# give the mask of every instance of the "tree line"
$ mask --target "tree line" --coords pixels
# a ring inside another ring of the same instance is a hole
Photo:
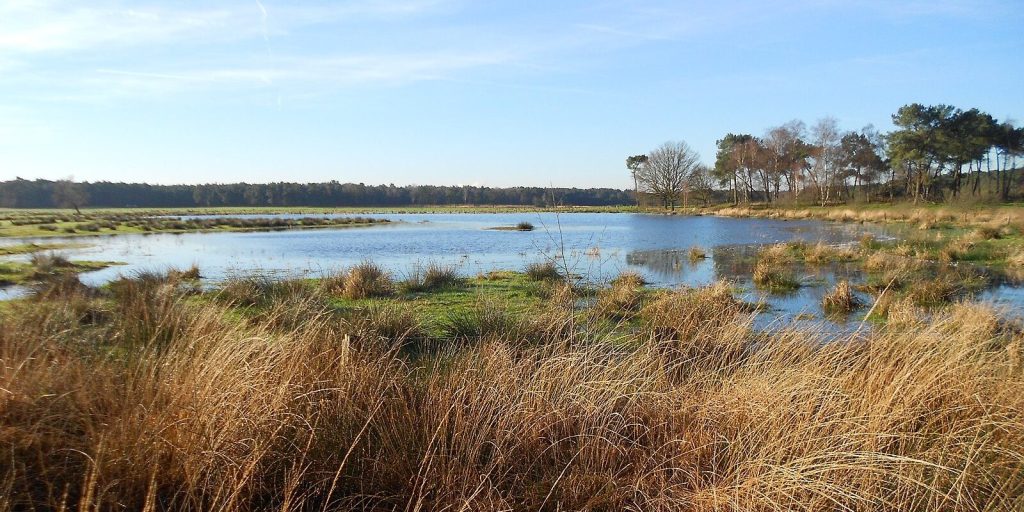
[[[138,183],[88,182],[76,183],[69,180],[28,180],[20,179],[0,182],[0,207],[16,208],[145,207],[203,207],[310,206],[333,207],[338,206],[393,207],[433,205],[598,206],[631,205],[633,198],[633,191],[607,188],[561,188],[519,187],[497,188],[473,186],[377,185],[331,182],[305,184],[301,183],[161,185]]]
[[[1024,153],[1024,130],[974,108],[964,110],[948,105],[927,106],[915,103],[903,106],[891,117],[896,129],[884,135],[869,125],[857,131],[843,131],[834,117],[823,117],[809,128],[799,119],[767,129],[762,136],[729,133],[717,141],[717,152],[713,168],[702,164],[699,155],[684,142],[668,142],[646,154],[627,157],[626,163],[634,182],[635,201],[640,204],[641,197],[654,199],[659,205],[670,209],[693,200],[707,205],[717,192],[726,191],[732,203],[812,202],[823,205],[854,201],[909,199],[915,202],[954,200],[963,197],[1006,201],[1021,195],[1021,173],[1016,168],[1016,159]]]

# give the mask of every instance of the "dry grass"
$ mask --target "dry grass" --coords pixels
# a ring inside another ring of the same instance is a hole
[[[698,246],[691,246],[688,251],[688,258],[691,263],[696,263],[703,260],[707,258],[705,250]]]
[[[957,305],[912,329],[881,329],[825,344],[820,334],[789,329],[766,335],[751,330],[748,309],[734,298],[726,284],[663,294],[639,311],[643,326],[610,337],[578,329],[538,344],[502,335],[440,345],[435,355],[411,357],[396,346],[409,329],[380,327],[403,314],[385,303],[364,326],[321,311],[308,301],[287,303],[308,316],[304,323],[283,331],[276,317],[289,294],[258,301],[274,314],[239,323],[227,302],[189,300],[170,280],[138,280],[102,297],[78,291],[8,305],[0,316],[0,510],[764,510],[1014,511],[1024,509],[1024,380],[1021,335],[983,306]],[[572,297],[559,293],[545,309],[562,310]]]
[[[424,292],[458,288],[465,285],[466,279],[459,275],[457,268],[452,265],[444,265],[436,263],[430,263],[426,267],[418,266],[414,267],[412,271],[399,285],[400,290],[407,292]]]
[[[1009,231],[1020,233],[1024,227],[1024,209],[1007,207],[987,207],[979,208],[963,207],[947,209],[943,208],[938,209],[905,205],[890,205],[880,208],[866,208],[862,209],[842,207],[804,209],[782,208],[766,208],[758,209],[742,207],[724,208],[715,209],[713,213],[724,216],[793,219],[801,219],[814,218],[841,222],[902,223],[926,230],[946,226],[955,226],[973,228],[997,227],[1001,236]]]
[[[376,297],[382,297],[390,295],[395,291],[395,285],[390,274],[379,266],[371,262],[364,262],[354,266],[341,276],[340,296],[350,299],[362,299]]]
[[[610,286],[600,290],[593,308],[595,313],[604,317],[616,320],[623,320],[633,318],[641,307],[643,298],[642,289],[645,283],[642,276],[634,272],[627,271],[622,273],[612,281]]]
[[[538,262],[527,265],[525,272],[530,279],[537,281],[558,281],[564,278],[557,265],[551,261],[544,262]]]
[[[803,242],[792,242],[787,244],[783,243],[776,244],[765,247],[760,250],[752,274],[752,279],[755,286],[775,292],[784,292],[799,288],[800,284],[789,267],[791,263],[795,261],[797,252],[802,252],[804,248]]]
[[[834,288],[824,295],[822,302],[823,310],[828,314],[846,314],[861,306],[860,302],[855,295],[848,281],[844,281],[838,282]]]
[[[1014,268],[1024,268],[1024,249],[1018,249],[1013,252],[1007,257],[1007,264]]]
[[[847,247],[839,247],[831,246],[819,241],[818,243],[808,248],[803,251],[804,261],[813,264],[822,264],[830,262],[851,261],[857,258],[857,252]]]

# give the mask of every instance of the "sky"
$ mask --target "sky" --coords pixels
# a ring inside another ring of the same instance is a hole
[[[437,185],[631,187],[624,159],[673,140],[685,140],[709,164],[714,162],[715,141],[728,132],[760,134],[792,119],[837,118],[844,129],[891,128],[891,114],[906,103],[945,104],[984,110],[1001,120],[1024,121],[1024,4],[1023,0],[707,1],[659,0],[342,0],[327,2],[268,0],[213,1],[5,0],[0,1],[0,179],[26,178],[172,183],[319,181]]]

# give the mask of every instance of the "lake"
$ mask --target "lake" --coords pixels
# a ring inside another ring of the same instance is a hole
[[[854,245],[865,234],[888,240],[897,234],[884,226],[802,220],[751,219],[708,216],[674,216],[615,213],[467,214],[394,214],[369,216],[390,219],[392,224],[363,227],[274,231],[171,234],[137,234],[89,238],[60,238],[8,240],[3,243],[48,242],[85,243],[89,246],[60,251],[71,259],[113,261],[126,263],[80,276],[88,284],[97,285],[137,271],[198,266],[207,282],[255,272],[289,277],[322,275],[368,259],[390,269],[399,279],[415,266],[434,262],[456,265],[462,274],[470,276],[490,270],[520,270],[530,263],[555,258],[587,282],[604,282],[626,269],[641,273],[654,286],[704,285],[725,278],[741,286],[748,301],[766,301],[771,308],[764,321],[794,319],[804,312],[820,314],[820,298],[837,279],[856,279],[860,272],[857,264],[838,264],[801,268],[799,275],[805,286],[788,295],[768,295],[754,289],[750,282],[750,268],[757,246],[796,240]],[[1016,284],[997,279],[995,286],[980,294],[983,299],[1019,308],[1024,302],[1024,295]],[[537,228],[528,232],[494,230],[489,228],[514,225],[524,220]],[[695,245],[706,250],[708,259],[691,264],[686,251]],[[4,293],[7,297],[17,296],[22,290],[8,288]],[[318,215],[274,215],[278,217],[314,217]]]

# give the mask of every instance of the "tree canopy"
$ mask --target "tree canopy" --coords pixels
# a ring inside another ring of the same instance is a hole
[[[820,118],[809,129],[799,119],[768,128],[762,136],[745,133],[728,133],[717,141],[717,151],[710,177],[727,191],[733,203],[801,201],[826,205],[844,201],[906,198],[915,201],[955,200],[965,194],[973,198],[990,198],[1004,201],[1024,195],[1021,171],[1016,168],[1016,158],[1024,153],[1024,130],[1007,121],[1002,122],[976,108],[964,110],[950,105],[925,105],[915,103],[902,106],[891,118],[896,129],[884,135],[870,125],[858,130],[843,130],[836,119],[829,117]],[[690,172],[680,191],[706,184],[708,177]],[[663,192],[647,188],[665,207],[672,207]],[[653,158],[660,149],[646,156]]]

